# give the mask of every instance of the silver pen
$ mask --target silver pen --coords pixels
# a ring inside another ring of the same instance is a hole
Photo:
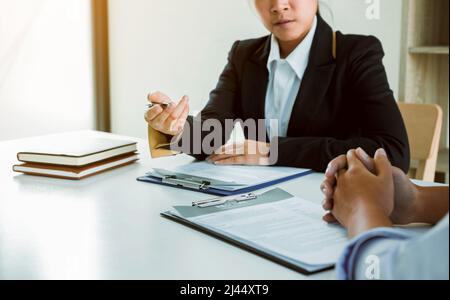
[[[164,109],[165,109],[172,103],[170,102],[166,102],[162,103],[150,103],[146,104],[145,108],[148,110],[149,109],[155,106],[160,106]]]
[[[246,194],[237,196],[221,197],[214,198],[205,200],[197,201],[192,202],[192,206],[196,206],[200,208],[208,208],[206,207],[216,206],[232,202],[236,202],[238,203],[247,201],[257,199],[257,195],[253,193],[250,193]]]

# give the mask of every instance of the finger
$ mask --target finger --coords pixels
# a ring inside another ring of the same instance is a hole
[[[179,118],[176,125],[177,126],[177,130],[180,131],[183,129],[186,123],[188,115],[189,115],[189,103],[187,103],[183,112]]]
[[[150,93],[147,97],[147,98],[149,102],[157,104],[168,103],[172,102],[172,101],[168,96],[161,92],[157,91],[158,92]]]
[[[233,154],[235,153],[236,149],[243,145],[239,145],[235,143],[230,144],[224,145],[217,149],[215,152],[216,155]]]
[[[206,159],[210,162],[214,162],[230,158],[235,156],[239,156],[236,154],[222,154],[216,155],[218,154],[214,154],[210,156]]]
[[[333,179],[336,177],[335,176],[339,170],[347,168],[347,159],[345,155],[342,155],[332,160],[329,164],[325,173],[325,176],[328,178]]]
[[[163,110],[160,106],[154,106],[147,111],[145,115],[145,120],[146,118],[147,122],[153,121]]]
[[[270,143],[260,142],[255,142],[256,144],[257,150],[257,154],[264,156],[266,156],[270,155]]]
[[[322,192],[325,196],[328,199],[333,197],[334,190],[333,186],[331,186],[330,182],[327,180],[326,180],[321,184],[320,188]]]
[[[372,158],[360,147],[357,150],[356,148],[356,153],[357,157],[361,160],[364,165],[370,172],[374,173],[375,171],[374,166],[374,162]]]
[[[241,155],[245,153],[245,144],[240,143],[238,144],[234,143],[234,144],[225,145],[214,151],[216,155],[234,155],[239,154]]]
[[[159,126],[164,127],[167,129],[166,122],[170,115],[173,111],[175,109],[175,105],[174,103],[170,103],[167,108],[162,111],[153,121],[155,123]]]
[[[246,141],[245,143],[234,144],[230,144],[222,146],[216,150],[215,150],[213,155],[212,155],[207,159],[211,162],[213,162],[230,158],[236,156],[241,156],[245,154],[247,154],[246,151],[246,143],[247,145]]]
[[[218,155],[222,155],[226,153],[228,148],[228,150],[230,150],[230,146],[235,147],[235,144],[230,144],[232,145],[224,145],[220,147],[214,151],[214,155],[211,156]],[[232,150],[230,154],[233,152]]]
[[[221,165],[243,165],[248,164],[247,160],[245,156],[235,156],[230,158],[214,162],[216,163],[214,164]]]
[[[350,170],[356,168],[362,168],[366,169],[361,161],[357,156],[355,150],[351,150],[347,152],[347,157],[348,169]]]
[[[343,176],[344,176],[347,171],[348,170],[340,170],[339,172],[338,170],[337,177],[336,175],[338,182],[339,180],[339,178]]]
[[[174,120],[178,120],[178,119],[182,114],[184,111],[188,101],[189,101],[189,98],[187,96],[183,96],[182,98],[171,114],[171,116]]]
[[[328,213],[323,216],[323,220],[328,223],[338,223],[338,220],[330,213]]]
[[[404,173],[403,170],[402,170],[398,168],[393,166],[392,169],[392,173],[394,180],[401,180],[405,178],[407,179],[405,180],[409,180],[410,179],[406,176],[408,175]]]
[[[262,156],[256,155],[258,156],[253,156],[254,158],[255,163],[253,163],[253,165],[262,166],[269,166],[273,165],[273,164],[268,156]]]
[[[179,118],[183,123],[183,126],[189,114],[190,109],[189,105],[189,101],[186,105],[184,110]]]
[[[270,152],[270,147],[271,146],[266,143],[261,142],[254,140],[246,140],[243,145],[244,145],[244,150],[245,152],[241,154],[254,155],[267,156]]]
[[[329,199],[325,199],[322,203],[322,206],[325,211],[331,211],[333,208],[333,204],[334,206],[333,200]]]
[[[374,160],[376,175],[380,177],[387,178],[391,178],[392,176],[392,166],[387,156],[387,154],[384,149],[380,149],[376,151],[375,155]]]
[[[173,131],[178,131],[181,129],[180,126],[179,118],[184,111],[187,104],[188,99],[187,96],[183,96],[183,97],[178,104],[174,107],[172,112],[168,115],[163,124],[164,128],[171,128],[168,130]]]

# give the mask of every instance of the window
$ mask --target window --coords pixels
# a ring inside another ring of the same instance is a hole
[[[91,17],[91,2],[87,0],[0,0],[0,140],[4,140],[36,135],[83,129],[91,129],[95,128]]]

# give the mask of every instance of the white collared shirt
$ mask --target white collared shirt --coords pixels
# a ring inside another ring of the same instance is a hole
[[[279,45],[277,40],[272,34],[271,39],[271,48],[267,64],[267,68],[269,72],[269,81],[266,95],[265,108],[266,128],[268,136],[271,140],[274,136],[287,137],[288,127],[292,112],[301,84],[304,74],[309,62],[309,56],[317,25],[317,17],[315,17],[310,31],[304,39],[286,59],[281,59]]]

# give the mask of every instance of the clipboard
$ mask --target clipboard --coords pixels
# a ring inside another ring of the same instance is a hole
[[[334,264],[313,266],[298,261],[293,258],[289,257],[260,246],[253,242],[239,238],[217,229],[199,224],[191,221],[187,218],[205,214],[209,214],[227,210],[268,203],[275,202],[288,199],[294,196],[281,189],[278,188],[259,195],[251,194],[242,195],[238,198],[229,198],[224,202],[219,203],[216,205],[201,207],[197,203],[204,203],[209,201],[213,202],[221,198],[214,198],[207,200],[194,202],[192,207],[175,206],[174,209],[185,209],[184,214],[187,210],[188,217],[185,217],[172,211],[162,212],[160,216],[201,232],[264,258],[279,264],[290,269],[305,275],[311,275],[334,269]],[[248,195],[252,196],[247,198]]]
[[[312,170],[302,170],[295,174],[279,178],[275,180],[265,182],[260,184],[252,185],[245,185],[233,182],[228,182],[217,180],[186,174],[172,172],[159,169],[153,169],[162,172],[167,172],[160,177],[153,176],[150,174],[137,178],[138,181],[168,186],[218,196],[228,196],[244,194],[275,185],[314,173]]]

